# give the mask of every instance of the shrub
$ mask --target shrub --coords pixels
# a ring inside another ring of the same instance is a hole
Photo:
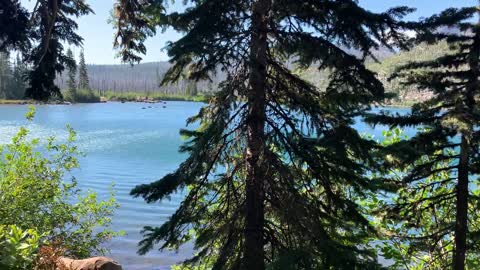
[[[23,230],[33,230],[41,236],[41,241],[47,245],[60,243],[65,250],[65,255],[77,257],[88,257],[94,253],[102,255],[106,250],[101,247],[102,243],[119,234],[110,230],[111,218],[114,210],[118,205],[112,193],[109,199],[102,201],[98,199],[96,193],[89,191],[84,193],[77,187],[77,183],[74,177],[69,177],[74,169],[80,167],[77,158],[80,154],[74,143],[76,134],[72,128],[68,127],[69,136],[66,143],[57,143],[54,137],[46,138],[46,147],[41,146],[39,139],[28,139],[29,130],[23,126],[9,144],[0,147],[0,225],[13,225]],[[32,109],[27,116],[28,121],[32,121],[34,113]]]
[[[7,226],[1,225],[0,228],[0,269],[19,270],[28,269],[33,263],[40,244],[40,240],[41,236],[35,230],[31,229],[25,230],[25,231],[14,225]]]
[[[74,103],[95,103],[100,102],[100,97],[97,95],[91,90],[90,90],[79,89],[74,92],[70,91],[65,91],[63,94],[65,102],[66,101]]]

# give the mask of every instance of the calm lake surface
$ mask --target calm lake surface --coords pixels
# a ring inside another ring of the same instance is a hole
[[[45,138],[54,134],[59,141],[63,141],[68,137],[64,127],[69,124],[78,132],[77,143],[80,150],[87,155],[81,159],[81,169],[74,173],[81,188],[94,190],[102,196],[107,196],[110,191],[110,186],[115,183],[116,198],[120,205],[113,219],[113,230],[125,230],[126,235],[112,240],[109,244],[111,256],[121,263],[126,270],[137,269],[169,269],[171,265],[189,257],[193,252],[192,247],[187,246],[178,252],[165,252],[153,251],[143,257],[136,254],[137,244],[141,237],[139,232],[146,225],[160,225],[175,211],[181,199],[181,194],[173,195],[170,201],[149,205],[141,199],[135,199],[129,196],[129,191],[136,185],[154,181],[175,169],[185,159],[185,155],[178,153],[178,147],[183,143],[178,131],[186,126],[186,119],[197,113],[203,104],[191,102],[168,102],[164,104],[120,103],[91,104],[66,106],[58,105],[37,106],[36,118],[30,129],[34,137]],[[24,115],[28,108],[22,105],[1,105],[0,110],[0,144],[8,143],[10,138],[18,131],[18,127],[26,123]],[[378,127],[374,130],[362,123],[357,123],[356,127],[359,131],[372,134],[379,139],[384,128]],[[408,109],[389,109],[403,113]]]

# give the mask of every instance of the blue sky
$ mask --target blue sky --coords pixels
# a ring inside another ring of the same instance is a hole
[[[95,14],[83,17],[78,20],[79,24],[79,33],[85,39],[84,44],[86,62],[94,64],[116,64],[121,62],[115,56],[116,52],[112,49],[114,31],[111,25],[107,23],[114,0],[86,0],[91,6],[95,12]],[[417,12],[409,16],[408,19],[416,19],[437,13],[449,7],[454,7],[471,6],[476,4],[478,0],[359,0],[361,5],[370,10],[380,12],[394,6],[404,5],[417,8]],[[156,37],[150,38],[147,44],[148,53],[144,58],[143,62],[162,61],[168,60],[167,54],[161,50],[167,41],[175,40],[179,38],[179,34],[171,30],[164,33],[158,33]],[[176,10],[181,9],[181,1],[176,1],[177,3],[169,7]],[[32,6],[32,0],[20,0],[27,6]],[[72,48],[77,55],[80,48]]]

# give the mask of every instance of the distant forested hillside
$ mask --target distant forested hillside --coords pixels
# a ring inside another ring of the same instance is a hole
[[[181,94],[186,92],[189,87],[192,87],[193,82],[182,80],[177,84],[164,87],[159,87],[160,82],[170,65],[168,62],[153,62],[140,64],[134,66],[126,65],[88,65],[88,72],[90,80],[90,85],[93,89],[103,91],[112,91],[125,92],[129,91],[150,93],[155,92]],[[389,81],[388,78],[391,75],[395,68],[414,60],[423,60],[432,59],[448,51],[448,47],[444,42],[436,45],[421,45],[408,52],[393,53],[382,49],[374,54],[380,59],[380,64],[370,60],[368,67],[377,73],[379,77],[385,84],[387,91],[398,95],[396,102],[410,103],[416,100],[428,97],[431,94],[427,92],[419,92],[415,89],[403,87],[398,80]],[[314,66],[309,69],[298,74],[322,88],[328,83],[328,73],[319,73]],[[194,85],[199,92],[208,92],[217,90],[217,83],[223,79],[224,75],[220,72],[212,82],[200,82]],[[66,88],[67,75],[62,75],[57,78],[57,82],[63,90]]]
[[[371,61],[367,64],[367,67],[378,74],[379,79],[384,83],[386,91],[390,93],[395,93],[398,97],[391,102],[398,103],[411,103],[416,101],[423,100],[431,96],[431,93],[427,91],[418,91],[416,88],[403,86],[398,79],[389,80],[389,78],[395,70],[395,69],[412,61],[420,61],[431,60],[441,55],[449,52],[448,46],[445,42],[433,45],[422,44],[409,51],[404,51],[394,54],[389,55],[385,54],[381,57],[379,62]],[[321,88],[325,87],[328,82],[328,72],[319,73],[315,67],[312,67],[298,74]]]
[[[412,50],[407,52],[402,52],[384,59],[379,63],[369,63],[368,68],[377,73],[380,79],[384,84],[387,91],[398,95],[397,101],[409,103],[421,100],[424,100],[431,97],[432,93],[425,91],[419,91],[415,88],[413,86],[409,87],[402,85],[398,79],[388,80],[396,68],[400,67],[412,61],[425,61],[432,60],[444,54],[449,53],[450,50],[446,42],[442,42],[434,45],[427,45],[423,44],[416,47]]]

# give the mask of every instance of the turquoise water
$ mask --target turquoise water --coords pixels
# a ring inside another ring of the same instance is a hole
[[[127,235],[112,240],[110,244],[111,256],[120,262],[126,270],[137,269],[170,269],[169,266],[186,258],[192,254],[192,247],[188,246],[177,252],[165,252],[153,251],[143,257],[136,254],[137,244],[141,237],[139,233],[144,225],[161,225],[176,208],[181,198],[181,194],[173,195],[171,200],[149,206],[140,199],[134,199],[129,196],[129,191],[138,184],[151,182],[174,170],[186,156],[178,153],[178,148],[182,142],[178,129],[185,128],[186,119],[198,112],[203,104],[190,102],[167,102],[166,104],[114,103],[66,106],[56,105],[37,106],[36,120],[30,127],[34,137],[44,138],[54,134],[60,141],[66,139],[65,125],[70,124],[78,133],[77,145],[87,156],[81,159],[81,169],[74,173],[82,188],[93,190],[104,196],[108,195],[111,184],[115,183],[116,197],[120,205],[113,219],[113,229],[124,230]],[[0,105],[0,144],[7,143],[16,132],[19,126],[25,124],[24,115],[27,110],[27,106],[17,105]],[[356,128],[362,132],[367,132],[381,138],[381,131],[385,128],[379,127],[374,130],[362,123],[357,123]],[[403,113],[406,109],[391,109]]]

